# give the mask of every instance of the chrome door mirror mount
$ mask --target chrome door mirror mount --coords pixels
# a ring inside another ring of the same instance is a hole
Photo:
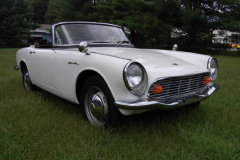
[[[80,52],[85,53],[87,52],[88,43],[86,41],[82,41],[79,45],[78,49],[79,49]]]

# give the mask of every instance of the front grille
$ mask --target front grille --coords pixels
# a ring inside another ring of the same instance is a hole
[[[166,99],[170,97],[177,96],[190,93],[193,92],[199,91],[205,87],[204,80],[205,77],[209,76],[209,73],[202,73],[200,74],[193,75],[187,76],[175,77],[165,78],[161,79],[161,78],[152,84],[149,90],[149,96],[150,98],[161,99]],[[159,84],[162,86],[163,90],[161,93],[156,94],[154,93],[154,89],[157,84]]]

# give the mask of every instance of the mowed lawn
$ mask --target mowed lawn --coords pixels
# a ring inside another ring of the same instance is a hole
[[[122,126],[116,129],[111,130],[102,128],[97,128],[84,121],[79,106],[71,103],[49,93],[44,91],[36,92],[29,92],[23,88],[20,72],[13,69],[16,64],[15,55],[17,49],[0,49],[0,159],[104,159],[201,159],[240,159],[240,57],[215,56],[218,60],[220,68],[220,72],[216,83],[222,87],[206,101],[202,101],[199,108],[185,107],[169,111],[162,111],[158,110],[128,117]]]

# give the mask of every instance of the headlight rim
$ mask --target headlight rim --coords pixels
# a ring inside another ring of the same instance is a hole
[[[147,89],[148,79],[147,73],[145,69],[141,64],[142,63],[140,63],[136,61],[131,61],[129,62],[128,62],[125,66],[123,70],[123,79],[126,87],[129,91],[131,93],[136,96],[140,97],[144,95]],[[142,69],[143,75],[141,82],[136,86],[134,87],[138,87],[141,83],[142,84],[144,80],[145,77],[146,79],[146,83],[145,81],[146,85],[144,91],[143,90],[142,94],[139,94],[135,92],[134,91],[130,86],[128,81],[127,74],[128,69],[132,64],[136,64]]]
[[[208,61],[208,65],[207,66],[210,71],[210,75],[213,82],[217,79],[218,75],[218,72],[219,68],[217,59],[213,57],[210,57]],[[216,77],[217,78],[213,79],[213,74],[211,72],[211,61],[214,60],[215,60],[216,64],[217,68],[216,66],[216,71],[215,70],[214,75],[216,73]]]

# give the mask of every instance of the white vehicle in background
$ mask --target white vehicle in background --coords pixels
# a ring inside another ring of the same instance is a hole
[[[40,88],[81,106],[84,116],[91,124],[99,126],[117,126],[124,116],[140,113],[155,109],[161,109],[166,110],[182,106],[193,103],[198,103],[207,98],[220,87],[214,83],[218,74],[218,64],[216,59],[210,56],[184,52],[164,50],[142,49],[138,49],[133,46],[125,35],[121,27],[113,24],[90,22],[63,22],[52,25],[52,47],[36,46],[21,49],[16,53],[17,63],[23,78],[23,83],[24,87],[30,90]]]

